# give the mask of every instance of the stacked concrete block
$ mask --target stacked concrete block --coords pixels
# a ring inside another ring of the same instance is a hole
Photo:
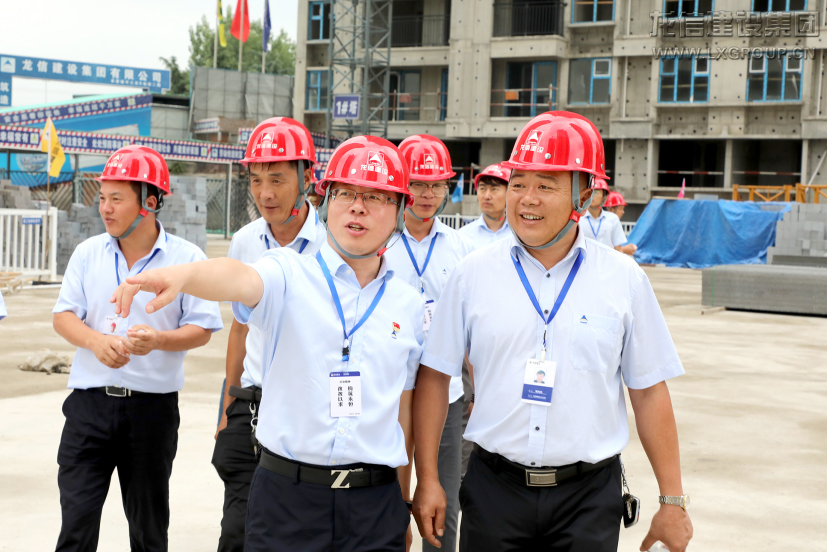
[[[828,247],[828,237],[825,232],[828,225],[828,204],[808,204],[792,203],[790,212],[783,214],[783,220],[777,222],[776,241],[774,246],[768,248],[767,259],[768,264],[812,266],[826,266]]]
[[[207,183],[205,177],[171,177],[171,187],[173,195],[164,199],[164,206],[157,219],[163,224],[166,231],[196,245],[203,250],[206,250],[207,196]]]
[[[32,205],[31,192],[29,188],[22,186],[13,186],[10,180],[0,180],[0,208],[11,209],[31,209]]]
[[[86,239],[105,232],[105,227],[99,213],[99,203],[96,199],[94,204],[88,207],[78,203],[72,204],[69,211],[58,211],[57,269],[58,274],[64,274],[70,258],[76,247]]]

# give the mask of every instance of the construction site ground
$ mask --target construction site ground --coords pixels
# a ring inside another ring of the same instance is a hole
[[[696,531],[689,550],[766,552],[826,550],[826,318],[729,311],[701,314],[701,271],[647,266],[646,270],[655,290],[687,374],[669,382],[679,430],[684,488],[691,498],[689,511]],[[69,353],[75,350],[53,331],[51,310],[58,294],[58,289],[35,289],[4,297],[11,316],[0,323],[0,540],[0,550],[23,552],[53,549],[61,526],[56,456],[64,419],[60,409],[67,394],[67,375],[24,372],[17,368],[29,354],[44,348]],[[188,353],[185,363],[187,381],[180,395],[181,426],[171,482],[170,550],[180,552],[215,550],[219,533],[224,488],[211,463],[228,332],[216,332],[208,345]],[[630,530],[621,529],[620,551],[637,551],[657,507],[658,485],[637,436],[630,407],[631,440],[623,455],[631,491],[642,500],[641,522]],[[99,551],[129,550],[128,532],[115,474],[103,514]],[[230,242],[210,237],[207,254],[212,257],[225,255]],[[226,329],[233,320],[229,304],[221,307]],[[421,550],[416,528],[414,550]]]

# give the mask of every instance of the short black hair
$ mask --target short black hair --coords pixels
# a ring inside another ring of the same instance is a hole
[[[157,201],[156,209],[162,208],[164,203],[162,191],[156,186],[151,184],[147,184],[147,198],[151,197],[155,197]],[[139,205],[143,208],[141,187],[143,183],[139,182],[131,182],[131,187],[136,194]]]
[[[491,176],[484,176],[480,178],[478,185],[482,184],[491,185],[499,185],[508,186],[508,182]]]

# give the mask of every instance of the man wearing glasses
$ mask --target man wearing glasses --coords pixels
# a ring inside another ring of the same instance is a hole
[[[407,211],[405,226],[398,243],[385,254],[389,267],[395,271],[395,275],[413,286],[423,297],[426,304],[423,331],[427,334],[435,308],[446,282],[460,260],[474,249],[472,242],[437,219],[448,201],[449,179],[454,176],[448,150],[442,141],[430,135],[415,135],[404,140],[399,146],[411,178],[410,188],[415,201]],[[459,508],[459,491],[461,475],[464,392],[462,377],[451,378],[448,412],[439,451],[438,465],[440,482],[447,495],[446,529],[440,539],[443,550],[455,550]],[[423,540],[423,550],[428,551],[437,549]]]

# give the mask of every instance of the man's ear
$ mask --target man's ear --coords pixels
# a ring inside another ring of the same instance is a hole
[[[304,182],[306,187],[309,186],[312,181],[313,175],[313,170],[310,166],[304,170]]]
[[[152,195],[148,195],[146,201],[146,205],[151,209],[156,209],[157,207],[158,201],[156,197]]]

